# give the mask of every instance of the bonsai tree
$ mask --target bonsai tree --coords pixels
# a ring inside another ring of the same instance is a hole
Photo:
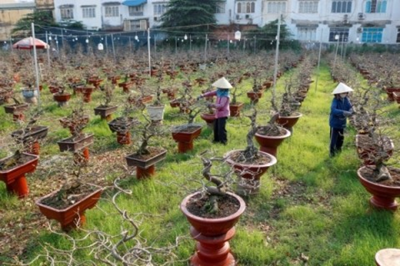
[[[60,119],[60,122],[64,128],[69,128],[73,138],[74,139],[78,137],[82,134],[82,130],[85,128],[89,121],[89,116],[85,114],[83,107],[82,103],[73,108],[71,114],[64,118]]]
[[[100,86],[100,89],[103,93],[103,100],[101,104],[101,107],[106,107],[110,106],[111,100],[112,102],[113,94],[113,89],[112,85],[108,82],[105,82],[104,84]]]

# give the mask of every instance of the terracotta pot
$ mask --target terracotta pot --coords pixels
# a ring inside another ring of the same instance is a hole
[[[31,154],[25,153],[21,154],[26,158],[26,162],[24,164],[18,165],[10,169],[0,170],[0,180],[5,182],[7,190],[11,193],[17,194],[19,198],[23,198],[29,194],[29,190],[27,182],[25,175],[28,173],[31,173],[35,171],[38,161],[39,156]],[[4,162],[12,158],[12,156],[10,156],[1,160],[0,159],[0,163]]]
[[[39,208],[41,212],[46,218],[51,219],[57,220],[60,224],[62,229],[67,232],[79,226],[83,225],[86,221],[85,215],[85,211],[94,207],[97,203],[101,196],[102,189],[98,189],[93,192],[89,194],[82,199],[78,201],[74,204],[64,209],[56,209],[52,207],[42,204],[43,199],[50,197],[57,193],[58,191],[52,193],[43,197],[36,201],[36,204]]]
[[[213,125],[215,120],[216,120],[216,114],[204,113],[199,116],[206,122],[208,127],[212,129],[213,129]]]
[[[251,92],[247,92],[247,97],[250,98],[252,104],[258,103],[259,99],[261,98],[263,93],[260,91],[261,92],[257,92],[249,91]]]
[[[22,140],[25,145],[28,142],[32,143],[30,148],[27,152],[32,154],[39,155],[40,151],[40,145],[38,141],[46,137],[48,131],[48,127],[42,126],[35,126],[29,129],[29,131],[25,133]],[[12,132],[11,136],[14,138],[21,138],[23,133],[23,130],[19,130],[17,131]]]
[[[270,136],[264,135],[257,133],[255,135],[256,140],[260,145],[260,150],[267,153],[271,154],[276,157],[277,155],[277,149],[280,144],[287,138],[291,135],[290,131],[284,128],[283,129],[285,132],[285,134],[281,136]]]
[[[236,199],[239,203],[239,209],[234,214],[221,218],[204,218],[194,215],[188,211],[187,206],[188,202],[195,196],[199,194],[199,191],[184,198],[180,205],[181,210],[191,225],[190,232],[192,237],[197,241],[195,254],[190,258],[190,265],[194,265],[198,266],[202,265],[206,266],[217,265],[225,266],[236,265],[236,262],[230,249],[229,240],[233,238],[235,231],[234,227],[245,210],[246,206],[242,198],[237,195],[230,193],[227,194]]]
[[[390,101],[394,101],[393,91],[394,92],[400,92],[400,88],[392,87],[388,88],[385,89],[385,90],[387,94],[389,102]]]
[[[98,78],[90,78],[87,80],[87,84],[88,83],[92,85],[96,88],[99,88],[100,84],[103,80]]]
[[[393,95],[393,99],[399,104],[400,104],[400,92],[393,92],[392,95]]]
[[[129,129],[138,121],[134,118],[130,117],[119,117],[112,120],[112,121],[108,123],[109,127],[112,132],[119,132],[121,133],[129,131]]]
[[[136,177],[139,179],[145,178],[151,176],[155,174],[155,164],[165,159],[167,151],[168,150],[163,150],[163,151],[157,154],[155,154],[151,157],[147,159],[138,158],[137,154],[132,154],[125,157],[127,162],[128,167],[129,166],[135,166],[136,168]]]
[[[114,113],[117,109],[119,107],[115,106],[99,106],[95,108],[94,107],[94,111],[95,115],[100,115],[101,119],[106,119],[104,120],[110,121],[112,118],[112,113]]]
[[[128,93],[130,92],[130,88],[132,85],[132,83],[130,82],[122,82],[124,83],[120,83],[118,86],[122,88],[123,88],[123,92]]]
[[[263,164],[257,164],[237,163],[231,159],[231,155],[235,152],[241,152],[244,150],[232,150],[225,154],[223,158],[227,158],[226,162],[234,168],[237,173],[239,173],[240,179],[238,184],[238,188],[237,193],[241,195],[250,195],[259,193],[260,182],[261,176],[272,166],[276,164],[277,160],[274,156],[268,153],[259,150],[259,154],[264,157],[269,158],[270,162]]]
[[[153,97],[152,95],[145,95],[141,97],[140,100],[142,104],[144,104],[148,103],[152,101]]]
[[[108,78],[111,80],[111,81],[113,85],[119,84],[118,83],[118,82],[121,77],[117,75],[118,76],[113,76]]]
[[[173,100],[171,101],[170,102],[170,106],[173,108],[180,107],[180,102],[177,100]]]
[[[93,89],[94,88],[86,87],[82,89],[83,98],[83,102],[88,103],[91,101],[91,95],[93,91]]]
[[[117,132],[117,142],[122,145],[128,145],[132,143],[131,138],[131,133],[128,131],[124,132]]]
[[[28,109],[29,105],[25,103],[21,104],[16,104],[4,106],[5,112],[6,113],[12,114],[17,113],[21,113],[26,110]]]
[[[94,140],[93,139],[94,134],[82,134],[77,137],[76,138],[72,137],[64,139],[58,142],[59,148],[61,152],[68,151],[73,152],[75,153],[80,151],[92,144],[93,144]]]
[[[187,131],[174,131],[173,129],[172,135],[173,139],[177,142],[178,142],[178,152],[180,153],[184,153],[188,151],[193,150],[193,140],[197,138],[200,134],[202,129],[201,126],[194,126],[191,130]]]
[[[240,112],[244,104],[242,103],[238,103],[234,104],[230,104],[230,116],[233,117],[240,117]]]
[[[393,186],[388,186],[373,182],[363,177],[362,172],[365,169],[371,168],[371,166],[363,166],[357,170],[357,174],[361,183],[368,192],[373,195],[370,199],[370,204],[374,207],[381,209],[396,211],[398,207],[398,204],[395,199],[395,198],[400,196],[400,186],[397,187]],[[389,172],[391,172],[391,168],[389,168]]]
[[[63,94],[54,94],[53,97],[56,102],[57,102],[60,107],[63,106],[67,105],[67,104],[71,97],[71,95],[67,93]]]
[[[291,133],[293,127],[297,122],[302,115],[301,113],[297,113],[291,116],[279,116],[277,120],[276,119],[277,124],[278,124],[289,130]]]

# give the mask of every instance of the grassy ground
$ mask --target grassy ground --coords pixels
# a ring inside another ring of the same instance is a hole
[[[355,152],[354,133],[350,128],[345,138],[344,151],[333,159],[329,159],[329,129],[328,122],[330,103],[332,99],[331,92],[336,85],[330,78],[328,67],[324,65],[321,69],[317,90],[314,82],[301,108],[302,116],[294,128],[293,135],[280,146],[278,153],[278,163],[263,176],[259,195],[246,199],[247,209],[236,227],[237,233],[230,245],[240,265],[348,265],[374,265],[374,255],[379,249],[398,246],[400,226],[398,214],[371,209],[368,204],[369,195],[359,183],[356,172],[360,164]],[[197,154],[207,149],[221,156],[229,150],[245,148],[245,137],[249,122],[246,118],[229,118],[228,126],[229,145],[212,145],[211,129],[205,129],[195,144],[195,150],[187,154],[177,154],[177,145],[170,136],[156,141],[155,145],[161,145],[169,150],[165,161],[157,165],[157,175],[150,180],[138,181],[133,174],[123,180],[121,186],[132,190],[132,195],[121,195],[117,200],[120,208],[128,211],[140,225],[141,239],[147,239],[147,246],[163,247],[174,243],[176,236],[187,236],[175,250],[174,265],[187,265],[187,260],[194,252],[194,241],[189,238],[189,225],[179,208],[180,201],[199,186],[195,181],[201,179],[201,163]],[[27,261],[44,252],[43,247],[48,245],[61,249],[70,249],[71,243],[67,237],[46,230],[46,222],[34,205],[34,201],[61,183],[62,178],[53,176],[41,165],[38,171],[28,177],[31,193],[27,200],[20,201],[6,194],[4,184],[0,184],[0,216],[3,224],[13,224],[3,228],[1,233],[14,243],[16,239],[9,236],[11,231],[21,238],[19,247],[23,258]],[[85,131],[96,133],[96,142],[92,148],[93,160],[104,158],[107,166],[117,168],[125,163],[123,156],[132,151],[131,147],[120,147],[115,144],[117,138],[109,131],[106,123],[93,115],[91,109],[97,105],[91,102],[90,107],[91,123]],[[129,223],[123,222],[110,203],[110,196],[106,193],[96,208],[87,212],[87,229],[98,228],[113,235],[119,234],[122,227],[129,228]],[[68,111],[52,105],[45,105],[52,118],[42,120],[41,125],[48,125],[52,128],[42,148],[41,161],[47,161],[58,155],[57,140],[68,136],[68,132],[56,124],[55,119],[67,115]],[[165,125],[178,124],[184,120],[176,116],[177,111],[168,107],[165,116]],[[16,129],[16,125],[8,119],[0,119],[0,126],[3,136]],[[269,110],[270,92],[266,92],[258,105],[260,110]],[[3,243],[0,254],[0,261],[10,261],[8,254],[13,254]],[[89,252],[75,251],[80,262],[91,259]],[[116,170],[98,178],[109,180],[118,175]],[[165,263],[168,257],[161,255],[154,258],[157,264]],[[287,73],[279,81],[278,90],[282,90]],[[74,232],[70,235],[79,238],[84,236],[85,232]],[[43,101],[51,99],[49,93],[43,92]],[[398,112],[397,107],[389,107],[392,115]],[[259,121],[265,121],[268,115],[261,113]],[[98,103],[100,95],[96,92],[93,101]],[[243,95],[239,100],[248,103],[248,99]],[[5,117],[4,110],[0,110],[0,117]],[[53,227],[58,230],[57,223],[52,223]],[[34,231],[28,224],[35,226]],[[33,264],[40,265],[40,261]]]

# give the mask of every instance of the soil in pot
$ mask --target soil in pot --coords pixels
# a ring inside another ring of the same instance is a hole
[[[73,184],[61,188],[58,192],[51,196],[42,199],[40,203],[47,206],[51,207],[55,209],[64,209],[84,198],[89,194],[97,190],[97,188],[87,184],[73,183]]]
[[[21,153],[17,151],[14,155],[10,157],[5,160],[0,161],[0,170],[2,171],[6,171],[14,168],[19,165],[22,165],[26,163],[32,159],[32,157],[28,155]]]
[[[261,165],[267,164],[271,162],[272,160],[270,157],[258,156],[251,158],[253,159],[248,160],[244,157],[243,152],[244,151],[235,151],[230,154],[230,159],[235,162],[238,163],[242,164]]]
[[[396,169],[394,168],[388,167],[388,169],[392,178],[393,179],[389,179],[379,182],[375,182],[378,184],[391,187],[400,187],[400,169]],[[374,172],[374,167],[365,167],[360,170],[360,172],[363,177],[372,182],[374,182],[377,178],[377,172]]]
[[[208,211],[206,205],[209,204],[209,195],[198,194],[192,197],[188,202],[186,206],[189,212],[196,216],[204,218],[221,218],[226,217],[233,214],[238,211],[240,207],[240,203],[234,198],[226,195],[217,197],[218,211],[216,212],[212,212]]]

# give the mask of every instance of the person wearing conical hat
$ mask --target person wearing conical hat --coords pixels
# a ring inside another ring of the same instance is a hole
[[[332,101],[329,121],[330,129],[330,157],[334,156],[341,151],[344,140],[344,130],[346,127],[347,117],[351,116],[353,112],[352,106],[350,101],[348,98],[348,94],[354,90],[349,87],[343,83],[339,83],[332,93],[334,97]]]
[[[221,143],[226,145],[228,140],[227,138],[226,123],[227,119],[230,115],[230,110],[229,106],[230,102],[229,90],[233,87],[224,76],[213,83],[212,86],[218,88],[215,90],[201,95],[196,99],[204,98],[202,97],[216,96],[216,102],[208,105],[208,107],[213,108],[217,111],[215,112],[216,118],[214,121],[214,138],[213,143]]]

